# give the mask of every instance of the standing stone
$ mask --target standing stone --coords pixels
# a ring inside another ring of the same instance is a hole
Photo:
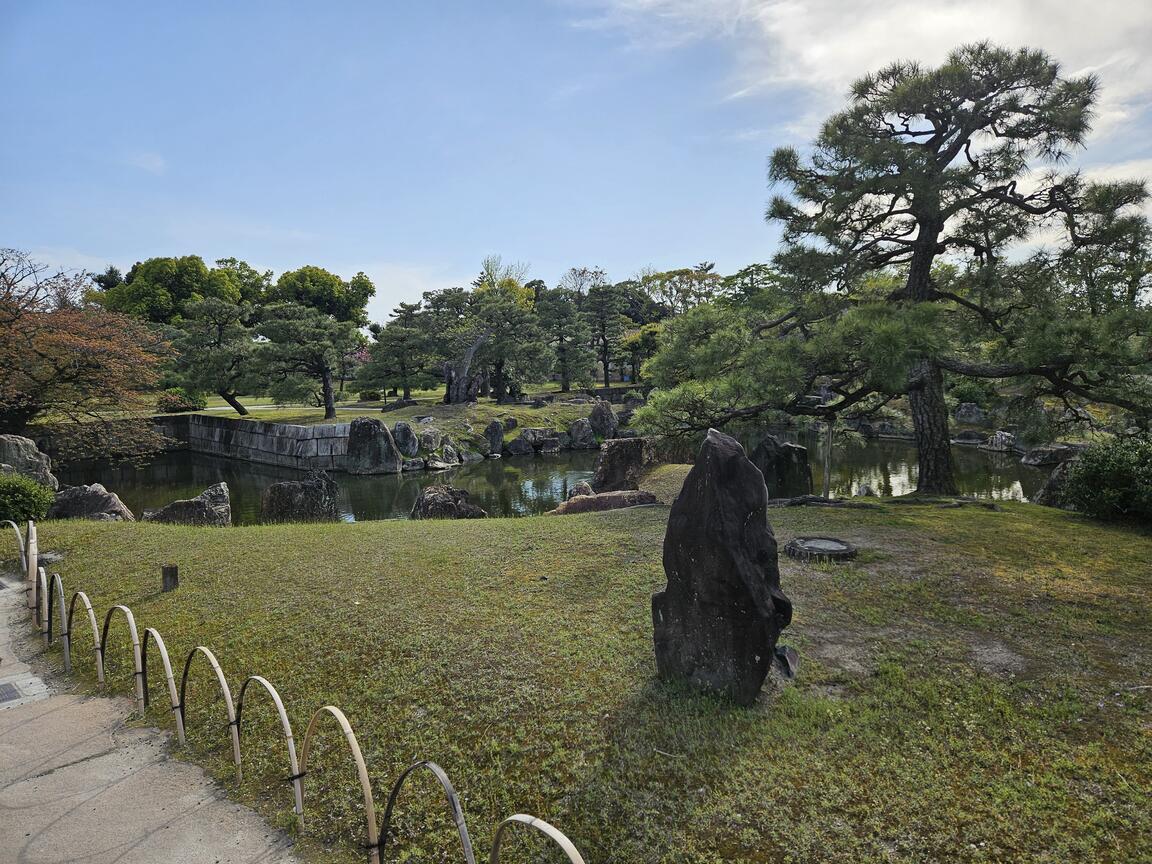
[[[776,540],[766,518],[767,491],[762,477],[735,439],[710,429],[670,515],[662,553],[668,587],[652,597],[655,655],[660,676],[667,680],[680,680],[748,707],[754,703],[776,654],[779,634],[791,622],[792,606],[780,587]]]
[[[794,444],[780,441],[772,435],[767,435],[750,454],[750,460],[762,473],[770,498],[796,497],[812,493],[812,485],[807,448]]]
[[[364,475],[394,473],[401,473],[403,458],[389,429],[379,420],[372,418],[357,418],[351,421],[347,442],[347,451],[345,459],[345,469],[349,474]]]
[[[1054,468],[1041,488],[1032,498],[1032,503],[1044,506],[1065,509],[1073,509],[1067,501],[1066,492],[1067,478],[1076,460],[1060,463]]]
[[[587,418],[580,418],[571,424],[568,433],[570,440],[569,445],[572,450],[595,450],[598,446],[594,431],[590,422]]]
[[[588,419],[595,434],[603,439],[614,438],[619,427],[618,419],[609,402],[601,400],[595,404]]]
[[[231,525],[230,495],[227,483],[222,482],[213,485],[194,498],[177,500],[156,511],[145,511],[141,521],[197,526],[227,527]]]
[[[419,450],[419,440],[412,428],[407,422],[402,421],[398,421],[394,426],[392,434],[396,445],[401,454],[408,459],[416,456]]]
[[[496,455],[500,454],[503,448],[504,430],[503,424],[498,420],[494,419],[488,423],[483,433],[489,449],[489,453]]]
[[[286,481],[273,484],[263,491],[261,502],[261,519],[267,522],[334,521],[339,519],[338,486],[324,471],[310,471],[303,481]]]
[[[134,522],[135,518],[133,514],[115,493],[110,493],[102,484],[93,484],[69,487],[59,490],[47,514],[48,519],[68,519],[75,518],[105,521],[123,521]]]
[[[651,441],[646,438],[637,437],[623,439],[619,438],[606,441],[602,444],[597,459],[591,484],[594,491],[598,493],[623,490],[633,490],[638,488],[639,481],[646,468],[656,460]]]
[[[447,485],[432,485],[422,489],[411,511],[411,519],[462,519],[485,518],[489,515],[481,508],[468,502],[469,492]]]
[[[427,453],[432,453],[436,451],[440,448],[443,436],[439,430],[430,427],[422,430],[419,437],[419,448]]]
[[[11,434],[2,434],[0,438],[0,464],[9,467],[1,473],[12,473],[27,476],[44,486],[54,491],[58,489],[58,480],[51,472],[51,459],[38,449],[34,441],[28,438]]]

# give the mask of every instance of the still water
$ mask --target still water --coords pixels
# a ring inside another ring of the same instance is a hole
[[[540,514],[561,504],[574,484],[592,477],[596,453],[573,451],[550,457],[515,457],[464,465],[448,471],[369,476],[333,475],[340,488],[340,506],[344,520],[359,521],[407,517],[422,486],[445,483],[468,490],[472,501],[496,517]],[[138,517],[146,509],[156,509],[176,499],[193,497],[213,483],[225,480],[230,488],[234,524],[258,523],[261,492],[274,482],[299,478],[297,471],[186,452],[163,453],[144,466],[73,465],[55,471],[63,484],[100,483],[117,494]],[[906,441],[874,440],[859,446],[838,447],[833,453],[832,494],[852,495],[865,483],[882,495],[901,495],[915,490],[917,470],[914,447]],[[1047,473],[1021,465],[1017,457],[954,446],[957,480],[962,494],[985,498],[1024,499],[1036,494]],[[802,436],[798,442],[809,447],[815,491],[819,493],[822,482],[822,444],[811,436]],[[786,432],[779,437],[797,439]]]

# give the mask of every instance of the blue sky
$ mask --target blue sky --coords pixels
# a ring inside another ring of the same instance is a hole
[[[552,283],[570,266],[600,265],[618,280],[648,266],[664,269],[713,259],[725,272],[772,256],[775,232],[764,223],[766,158],[774,146],[807,142],[822,117],[839,106],[851,78],[900,56],[936,62],[956,43],[977,38],[1047,48],[1073,72],[1096,70],[1106,87],[1101,116],[1083,164],[1098,174],[1152,176],[1152,60],[1152,5],[1145,2],[887,0],[566,0],[562,2],[242,3],[0,2],[0,83],[6,128],[0,142],[0,245],[21,247],[58,266],[100,269],[159,255],[235,256],[277,273],[310,262],[349,276],[363,269],[378,283],[373,318],[425,289],[467,283],[488,253],[528,263],[532,274]]]

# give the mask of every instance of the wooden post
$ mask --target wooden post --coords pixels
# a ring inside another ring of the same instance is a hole
[[[174,591],[179,586],[178,565],[172,564],[162,565],[162,593]]]

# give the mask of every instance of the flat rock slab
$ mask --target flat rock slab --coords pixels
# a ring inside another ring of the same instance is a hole
[[[785,546],[785,552],[789,557],[803,561],[816,561],[829,562],[850,560],[856,557],[857,549],[853,544],[836,538],[824,537],[796,537]]]

